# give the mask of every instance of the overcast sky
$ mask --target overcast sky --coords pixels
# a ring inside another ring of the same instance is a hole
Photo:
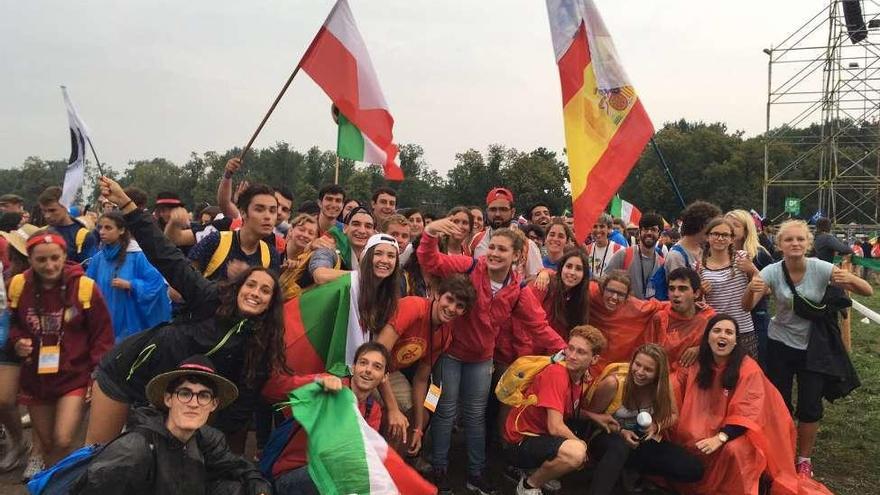
[[[66,118],[59,85],[65,84],[89,127],[100,159],[121,170],[129,160],[164,157],[182,165],[192,151],[222,150],[244,145],[333,5],[333,0],[300,0],[248,1],[210,0],[92,1],[0,0],[0,167],[18,166],[29,155],[58,159],[70,154]],[[499,142],[525,151],[541,146],[560,151],[564,145],[559,83],[551,44],[545,3],[539,0],[350,0],[351,8],[365,40],[395,121],[395,141],[423,145],[429,164],[443,173],[453,165],[455,153]],[[717,1],[677,0],[597,0],[625,67],[656,127],[676,118],[723,122],[752,136],[764,130],[767,58],[760,49],[779,42],[827,4],[827,0]],[[329,100],[305,73],[299,74],[254,146],[263,147],[285,140],[301,151],[315,145],[328,149],[335,148],[335,127],[329,117]]]

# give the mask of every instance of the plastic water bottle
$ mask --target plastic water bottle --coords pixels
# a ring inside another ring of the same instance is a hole
[[[652,417],[650,413],[646,411],[642,411],[637,415],[636,420],[638,427],[636,432],[641,440],[647,435],[653,421]]]

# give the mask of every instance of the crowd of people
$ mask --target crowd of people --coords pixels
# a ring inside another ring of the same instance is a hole
[[[825,401],[847,395],[859,383],[840,338],[837,315],[848,303],[846,291],[870,296],[871,284],[831,262],[853,250],[830,234],[827,218],[816,223],[817,239],[805,221],[789,220],[777,225],[774,239],[747,210],[724,212],[709,202],[697,201],[686,207],[673,226],[651,211],[629,226],[603,213],[585,240],[574,236],[571,217],[539,203],[518,214],[513,191],[499,186],[488,191],[484,206],[457,205],[443,215],[398,205],[394,188],[378,188],[367,205],[350,198],[339,184],[325,185],[315,198],[295,198],[285,187],[232,182],[242,163],[231,158],[218,185],[217,204],[190,212],[174,192],[159,193],[151,207],[144,191],[101,177],[99,206],[82,211],[60,204],[61,188],[49,187],[35,199],[38,210],[28,216],[20,196],[0,196],[0,249],[7,331],[0,334],[0,422],[6,433],[0,472],[25,466],[25,479],[54,464],[82,445],[103,445],[71,492],[306,494],[319,492],[309,472],[309,438],[304,429],[297,430],[268,470],[260,471],[244,453],[249,431],[256,430],[257,460],[276,427],[291,413],[290,404],[278,411],[293,389],[317,382],[327,394],[350,387],[366,422],[443,493],[453,492],[448,472],[453,461],[466,466],[466,489],[479,494],[501,493],[487,470],[490,456],[504,463],[518,494],[535,495],[558,488],[563,475],[585,468],[593,470],[588,492],[596,495],[652,483],[683,494],[828,493],[813,477],[812,455]],[[311,359],[295,343],[294,321],[324,318],[327,305],[313,303],[316,295],[346,293],[332,313],[348,315],[348,341],[340,356]],[[501,402],[492,391],[519,372],[527,356],[551,356],[521,384],[523,402]],[[459,426],[467,458],[455,459],[450,448]],[[24,406],[33,433],[27,441],[19,407]],[[347,365],[340,373],[331,360]]]

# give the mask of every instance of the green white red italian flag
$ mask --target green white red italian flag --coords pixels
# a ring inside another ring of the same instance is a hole
[[[621,199],[617,194],[612,199],[610,211],[611,215],[617,218],[621,218],[625,224],[633,224],[638,225],[640,219],[642,215],[640,210],[633,204]]]
[[[393,141],[393,120],[365,45],[346,0],[338,0],[301,61],[299,66],[325,91],[339,111],[338,156],[383,166],[385,177],[390,180],[403,180],[403,173],[397,161],[398,147]]]
[[[316,286],[302,293],[300,297],[291,300],[284,306],[285,322],[285,342],[288,361],[296,373],[300,375],[318,373],[325,371],[341,376],[348,375],[348,367],[353,361],[354,353],[361,344],[368,340],[368,336],[362,329],[359,323],[358,298],[358,272],[351,272],[329,283]]]
[[[319,384],[315,383],[295,389],[290,395],[290,403],[295,418],[308,433],[308,468],[310,476],[322,495],[345,495],[349,494],[370,495],[432,495],[437,493],[437,489],[403,461],[395,451],[391,449],[381,435],[368,425],[358,409],[356,399],[351,389],[344,387],[337,393],[325,393]]]

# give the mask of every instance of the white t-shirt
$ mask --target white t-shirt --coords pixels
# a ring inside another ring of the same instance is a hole
[[[792,294],[785,280],[782,270],[782,262],[776,262],[761,269],[760,276],[771,289],[776,303],[776,313],[771,320],[768,332],[768,337],[796,349],[803,350],[807,348],[810,336],[811,322],[796,315],[793,310],[792,303]],[[833,265],[817,258],[806,258],[806,269],[803,279],[794,286],[800,294],[807,299],[816,303],[821,301],[830,282]]]

